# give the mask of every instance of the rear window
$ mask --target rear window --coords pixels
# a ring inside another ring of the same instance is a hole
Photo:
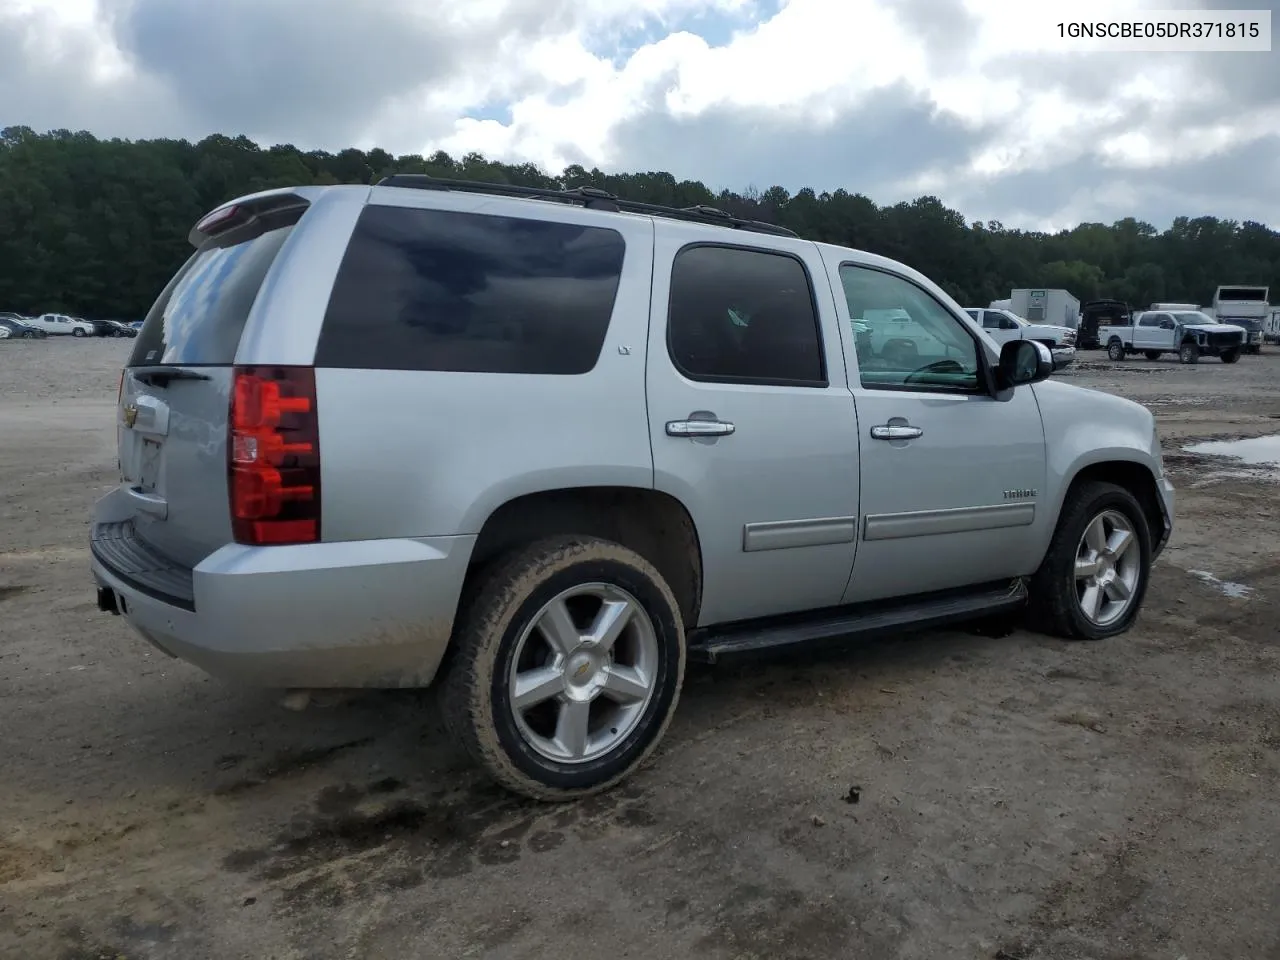
[[[586,373],[595,366],[611,319],[626,246],[616,230],[541,220],[375,205],[362,212],[337,276],[314,359],[317,367],[572,375]]]
[[[135,343],[129,366],[166,365],[232,365],[247,318],[267,273],[302,212],[297,207],[267,214],[249,223],[212,238],[199,248],[166,286],[147,315]]]

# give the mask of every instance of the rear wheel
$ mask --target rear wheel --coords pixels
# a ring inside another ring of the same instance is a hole
[[[1110,482],[1090,481],[1077,486],[1068,497],[1048,551],[1031,584],[1031,618],[1033,626],[1049,634],[1076,640],[1099,640],[1129,630],[1140,609],[1148,582],[1151,562],[1150,534],[1144,513],[1135,497],[1127,490]]]
[[[1232,350],[1223,353],[1221,357],[1222,363],[1232,364],[1236,363],[1240,358],[1240,350]]]
[[[685,670],[685,637],[675,596],[656,569],[639,555],[619,544],[594,538],[568,537],[537,541],[500,559],[467,594],[455,631],[456,653],[444,681],[444,708],[450,731],[492,778],[510,790],[540,800],[569,800],[607,789],[634,772],[654,751],[674,714]]]
[[[1144,352],[1144,356],[1151,361],[1155,361],[1159,359],[1161,355],[1160,351],[1148,350]]]
[[[1123,361],[1126,357],[1126,351],[1121,341],[1117,339],[1112,341],[1108,344],[1107,353],[1109,358],[1113,361]]]
[[[1198,363],[1199,357],[1199,348],[1193,343],[1185,343],[1180,347],[1179,354],[1179,359],[1182,364],[1191,364]]]

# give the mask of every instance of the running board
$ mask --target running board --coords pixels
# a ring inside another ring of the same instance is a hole
[[[793,615],[699,629],[690,632],[688,654],[691,660],[714,664],[719,658],[735,654],[786,647],[839,638],[865,637],[878,634],[935,627],[1020,610],[1026,603],[1029,594],[1023,580],[1017,579],[960,591],[949,591],[894,601],[861,604],[855,607],[836,607],[812,614]]]

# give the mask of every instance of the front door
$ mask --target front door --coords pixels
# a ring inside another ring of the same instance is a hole
[[[1045,500],[1046,450],[1043,428],[1033,388],[1025,387],[993,396],[986,375],[995,358],[970,325],[915,280],[886,268],[842,260],[838,249],[824,253],[840,307],[848,309],[846,324],[859,324],[890,309],[907,313],[922,332],[911,355],[865,349],[877,338],[861,338],[849,370],[849,385],[855,399],[860,435],[860,519],[856,560],[844,601],[850,603],[970,585],[1030,573],[1038,564],[1052,519]]]
[[[648,407],[656,487],[686,504],[696,525],[702,556],[703,580],[699,626],[836,605],[843,595],[853,560],[858,494],[858,435],[852,396],[847,387],[835,307],[821,258],[812,243],[743,232],[730,243],[709,242],[706,227],[664,223],[655,240],[653,293],[647,364]]]

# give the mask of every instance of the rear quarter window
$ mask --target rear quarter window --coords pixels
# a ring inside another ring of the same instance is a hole
[[[272,264],[302,213],[298,208],[272,212],[207,241],[187,261],[162,292],[147,315],[135,343],[129,366],[164,365],[232,365],[248,315]]]
[[[375,205],[362,212],[337,275],[316,351],[316,367],[565,375],[585,374],[595,366],[609,327],[626,249],[621,233],[607,228],[523,218]]]

